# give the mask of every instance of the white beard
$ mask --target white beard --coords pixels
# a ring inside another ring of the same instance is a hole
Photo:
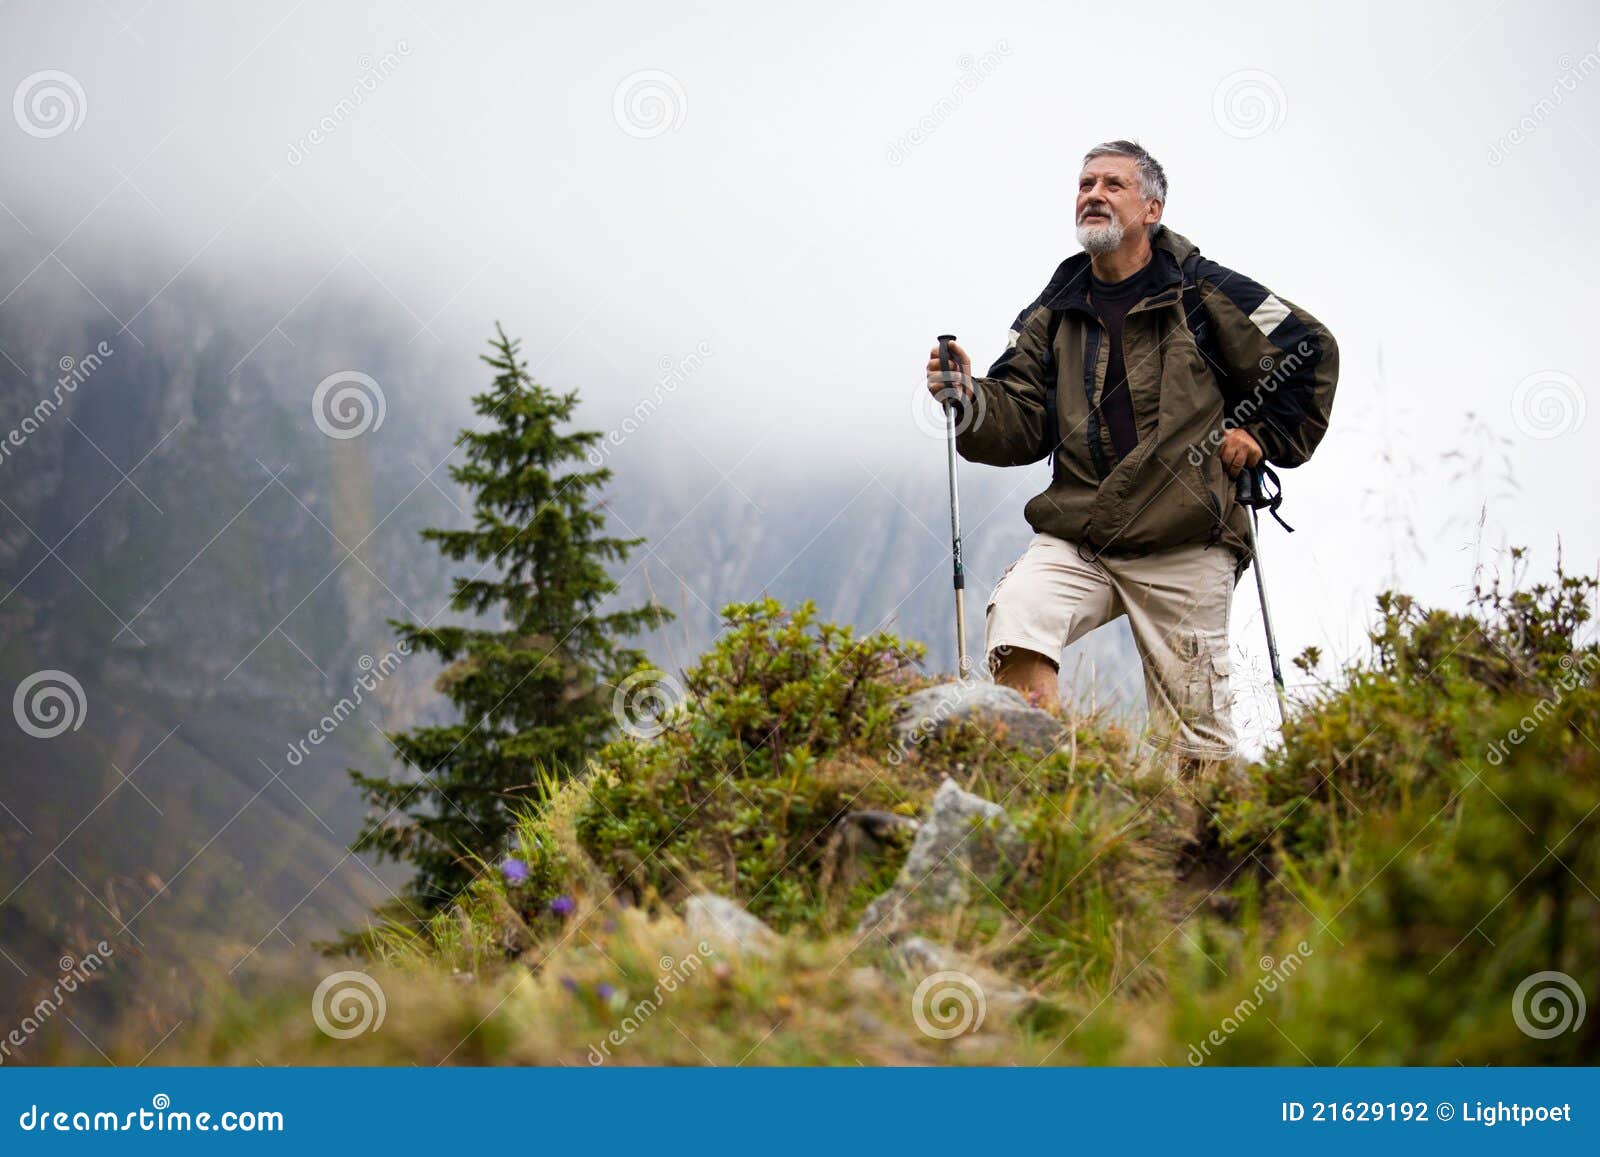
[[[1078,224],[1076,232],[1076,237],[1083,249],[1092,256],[1113,251],[1121,244],[1125,234],[1122,224],[1114,216],[1107,220]]]

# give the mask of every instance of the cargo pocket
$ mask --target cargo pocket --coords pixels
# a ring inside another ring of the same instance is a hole
[[[1210,659],[1211,673],[1211,686],[1210,690],[1212,717],[1218,730],[1231,731],[1231,716],[1233,701],[1230,678],[1231,674],[1231,660],[1226,654],[1213,652]]]
[[[986,603],[985,611],[986,617],[993,608],[1002,585],[1021,560],[1020,557],[1008,565],[997,580],[993,587]]]
[[[1230,730],[1231,706],[1230,674],[1231,663],[1225,649],[1197,635],[1183,635],[1177,640],[1183,675],[1180,696],[1179,711],[1182,722],[1202,737],[1218,732],[1225,733]]]

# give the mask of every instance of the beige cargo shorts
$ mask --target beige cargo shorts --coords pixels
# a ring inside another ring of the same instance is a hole
[[[1063,539],[1039,532],[996,584],[987,605],[985,650],[992,657],[996,648],[1019,647],[1038,652],[1059,665],[1063,649],[1089,632],[1126,614],[1142,661],[1153,742],[1179,756],[1203,760],[1226,760],[1234,754],[1228,637],[1230,604],[1237,576],[1237,556],[1225,546],[1188,545],[1139,557],[1096,556]]]

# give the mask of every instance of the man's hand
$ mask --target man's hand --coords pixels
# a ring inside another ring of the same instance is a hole
[[[1234,427],[1227,430],[1219,451],[1222,462],[1230,477],[1237,478],[1241,471],[1247,467],[1252,468],[1260,464],[1264,456],[1262,448],[1253,436],[1241,428]]]
[[[949,345],[949,381],[940,371],[939,348],[936,344],[930,351],[927,367],[927,380],[928,388],[933,397],[942,404],[946,398],[957,398],[964,403],[970,403],[975,395],[971,372],[971,363],[968,354],[953,340]]]

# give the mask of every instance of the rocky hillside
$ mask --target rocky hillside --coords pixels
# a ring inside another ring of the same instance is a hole
[[[221,1063],[866,1064],[948,1063],[1375,1064],[1594,1063],[1600,1038],[1593,1010],[1600,971],[1600,657],[1588,624],[1596,582],[1561,575],[1522,590],[1480,589],[1468,614],[1427,609],[1394,595],[1379,603],[1371,659],[1331,672],[1266,761],[1183,781],[1168,760],[1104,717],[1048,715],[993,687],[930,683],[916,673],[917,647],[888,634],[862,636],[768,601],[731,608],[718,643],[687,672],[683,706],[645,717],[522,826],[457,903],[424,926],[374,928],[366,954],[283,979],[276,996],[245,1004],[224,995],[173,1041],[166,1059]],[[148,1045],[130,1030],[109,1051],[134,1058]]]

